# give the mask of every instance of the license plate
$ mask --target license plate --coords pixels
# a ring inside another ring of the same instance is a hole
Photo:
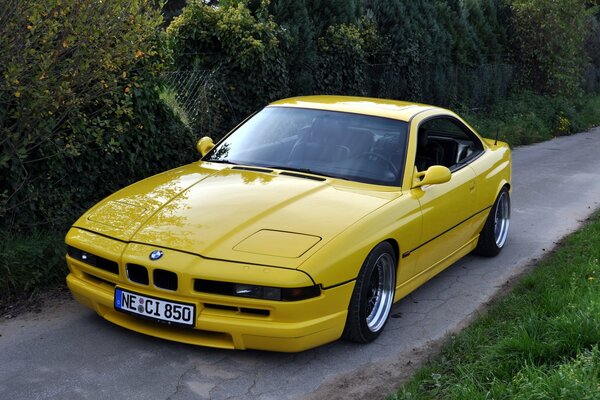
[[[193,304],[172,301],[145,295],[124,290],[120,288],[115,289],[114,307],[117,310],[151,319],[156,321],[174,325],[179,325],[193,327],[195,322],[195,305]]]

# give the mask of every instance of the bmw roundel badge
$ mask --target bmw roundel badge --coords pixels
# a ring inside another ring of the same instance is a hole
[[[164,254],[163,251],[159,250],[155,250],[151,252],[149,256],[150,260],[154,261],[160,259],[163,255]]]

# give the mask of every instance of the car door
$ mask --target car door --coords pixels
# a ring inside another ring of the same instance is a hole
[[[412,169],[414,174],[433,165],[444,165],[451,170],[451,180],[440,184],[411,187],[409,194],[420,203],[422,226],[419,246],[413,250],[411,255],[417,258],[414,262],[414,276],[436,272],[435,268],[472,241],[473,234],[471,220],[476,211],[477,188],[474,170],[468,166],[468,162],[460,163],[457,159],[466,155],[459,155],[458,149],[451,148],[450,144],[460,142],[451,135],[459,136],[458,132],[450,131],[467,129],[451,116],[430,116],[411,122],[411,143],[414,153]],[[419,135],[428,130],[430,146],[419,141]],[[444,143],[445,150],[441,150],[432,144],[436,140]],[[472,154],[480,150],[478,147]]]

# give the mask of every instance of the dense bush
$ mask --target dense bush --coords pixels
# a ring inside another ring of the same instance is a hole
[[[316,35],[318,37],[322,36],[329,27],[334,25],[349,24],[354,24],[361,18],[362,12],[362,4],[361,0],[305,0],[308,14],[311,20],[311,23],[315,29]]]
[[[587,9],[585,0],[565,0],[557,1],[535,0],[512,0],[511,4],[513,28],[512,45],[515,55],[515,60],[522,68],[520,79],[524,86],[529,87],[538,92],[553,95],[574,96],[581,88],[584,67],[589,61],[585,53],[584,48],[591,26],[590,14]]]
[[[45,290],[63,283],[67,270],[65,259],[66,248],[63,234],[34,233],[36,234],[23,236],[18,234],[9,236],[0,235],[0,254],[2,254],[2,263],[0,263],[0,312],[10,299],[23,295]]]
[[[164,45],[159,28],[163,19],[148,0],[115,0],[108,2],[69,0],[11,0],[2,14],[0,22],[0,188],[0,231],[25,233],[37,229],[62,229],[84,209],[106,194],[128,183],[158,170],[173,166],[188,159],[180,149],[193,147],[189,136],[158,97],[160,74],[166,62]]]
[[[243,118],[273,100],[284,97],[288,94],[288,73],[279,40],[286,35],[269,14],[267,2],[262,2],[254,15],[244,2],[228,2],[217,8],[205,5],[202,1],[191,1],[181,14],[169,26],[168,33],[173,52],[175,67],[180,70],[195,69],[217,69],[220,84],[208,111],[222,118],[212,126],[203,128],[206,134],[219,138]]]
[[[377,49],[378,39],[376,27],[374,21],[365,18],[357,24],[343,24],[329,26],[323,37],[319,38],[318,47],[319,52],[318,65],[316,72],[316,92],[324,94],[367,95],[369,91],[367,63],[370,56]]]
[[[183,16],[171,26],[177,68],[218,68],[223,78],[214,95],[215,114],[229,122],[207,130],[217,137],[246,115],[281,94],[301,95],[317,93],[358,94],[417,101],[451,107],[485,108],[506,97],[512,90],[515,79],[522,83],[522,89],[562,96],[574,95],[581,86],[586,58],[583,47],[585,42],[591,55],[597,46],[597,30],[593,28],[585,1],[546,2],[539,0],[419,0],[408,2],[400,0],[364,0],[342,1],[302,0],[222,0],[217,8],[197,0],[190,2]],[[585,88],[589,91],[600,85],[600,71],[587,68]],[[235,38],[233,43],[246,43],[250,36],[255,44],[241,49],[228,45],[228,38]],[[262,71],[286,78],[274,83],[272,79],[265,80]],[[253,63],[244,64],[247,54],[252,54]],[[226,18],[234,14],[238,15],[234,21]]]
[[[370,74],[375,76],[371,90],[374,96],[391,97],[450,106],[465,104],[476,108],[493,104],[498,96],[506,93],[512,70],[503,67],[507,60],[506,43],[505,8],[495,0],[475,1],[438,1],[434,2],[423,0],[408,2],[397,0],[365,0],[365,9],[374,16],[382,48],[374,62],[375,70]],[[381,68],[380,63],[388,65]]]
[[[315,80],[314,74],[317,69],[317,63],[316,30],[311,21],[305,0],[273,0],[270,4],[269,9],[275,20],[286,34],[283,38],[282,45],[289,75],[289,82],[290,92],[296,95],[305,95],[312,94],[314,90]]]

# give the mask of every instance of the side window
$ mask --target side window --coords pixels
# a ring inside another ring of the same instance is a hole
[[[443,165],[453,170],[458,168],[474,158],[484,150],[481,142],[478,137],[459,121],[451,117],[439,117],[427,120],[419,126],[417,142],[416,166],[419,171],[423,171],[433,165]]]

